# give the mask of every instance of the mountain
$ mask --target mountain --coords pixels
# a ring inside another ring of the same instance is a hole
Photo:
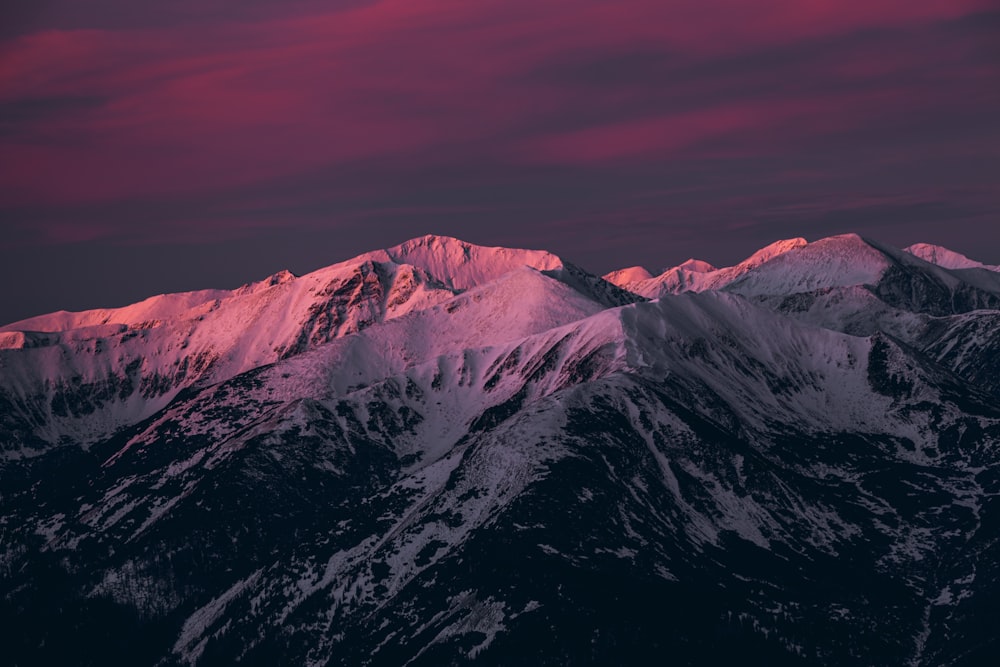
[[[718,289],[780,255],[806,245],[805,239],[798,238],[776,242],[758,251],[742,262],[734,266],[718,269],[703,260],[691,259],[654,277],[647,273],[637,273],[632,269],[612,272],[604,276],[606,280],[632,292],[650,298],[658,298],[665,295],[691,291],[696,292]]]
[[[993,271],[1000,271],[1000,266],[989,266],[943,247],[924,243],[918,243],[903,249],[907,252],[926,261],[948,269],[985,269]]]
[[[1000,649],[1000,366],[1000,275],[984,269],[950,266],[853,235],[817,240],[778,242],[732,268],[691,261],[655,277],[637,266],[598,278],[545,252],[481,247],[442,237],[423,237],[297,278],[286,273],[233,291],[161,296],[124,309],[54,314],[2,327],[0,357],[0,619],[9,636],[5,659],[11,664],[194,665],[243,664],[381,665],[838,664],[987,665]]]
[[[286,271],[230,292],[214,290],[158,296],[125,308],[45,315],[0,327],[0,359],[4,374],[0,389],[0,405],[10,405],[9,418],[17,421],[19,432],[33,435],[26,443],[15,437],[0,441],[0,455],[19,457],[45,450],[45,443],[74,442],[93,443],[164,408],[182,389],[218,382],[376,324],[441,303],[479,283],[489,284],[521,266],[572,278],[579,271],[545,252],[479,247],[446,237],[423,237],[386,250],[369,253],[298,278]]]

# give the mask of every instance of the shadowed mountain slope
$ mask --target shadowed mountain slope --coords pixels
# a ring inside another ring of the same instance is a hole
[[[542,252],[485,248],[429,236],[296,278],[286,274],[229,293],[205,292],[160,297],[126,309],[46,316],[3,328],[0,383],[0,620],[8,630],[10,664],[269,665],[875,664],[987,665],[998,652],[1000,573],[1000,291],[992,272],[850,236],[780,242],[727,270],[691,260],[673,271],[697,289],[676,289],[637,268],[600,278]]]

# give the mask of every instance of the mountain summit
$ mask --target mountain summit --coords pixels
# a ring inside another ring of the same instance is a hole
[[[1000,271],[1000,266],[989,266],[943,247],[924,243],[918,243],[905,248],[905,251],[926,261],[948,269],[974,269],[979,268],[994,271]]]
[[[996,602],[1000,594],[1000,272],[943,248],[920,245],[901,250],[854,235],[778,241],[730,268],[691,259],[656,276],[639,266],[597,277],[545,251],[481,247],[448,237],[425,236],[297,277],[285,271],[242,288],[157,296],[127,307],[39,316],[0,328],[0,609],[9,664],[196,665],[235,664],[389,665],[816,664],[986,665],[1000,652]]]

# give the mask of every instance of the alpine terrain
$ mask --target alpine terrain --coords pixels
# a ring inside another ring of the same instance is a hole
[[[656,275],[638,266],[596,277],[548,252],[482,247],[445,237],[426,236],[297,277],[285,271],[237,290],[162,295],[122,308],[45,315],[0,327],[0,615],[4,665],[394,665],[993,665],[1000,651],[1000,269],[925,243],[900,250],[851,234],[814,241],[783,240],[728,268],[693,259]]]

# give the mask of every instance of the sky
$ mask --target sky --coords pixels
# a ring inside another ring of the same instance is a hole
[[[0,15],[0,324],[49,311],[124,305],[154,294],[211,287],[232,288],[286,268],[299,274],[427,233],[452,235],[479,244],[543,248],[596,273],[638,264],[655,271],[695,256],[718,265],[732,264],[773,240],[854,232],[900,247],[917,242],[940,243],[987,263],[1000,262],[1000,5],[982,0],[475,0],[8,0]]]

